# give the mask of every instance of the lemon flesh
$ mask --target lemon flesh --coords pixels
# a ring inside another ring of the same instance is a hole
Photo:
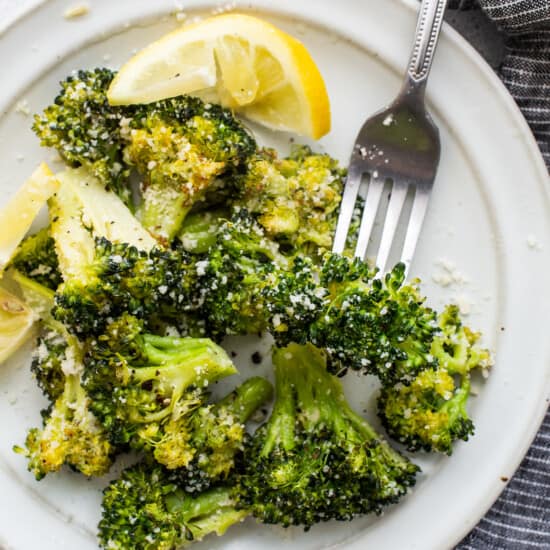
[[[112,105],[147,103],[184,94],[193,94],[214,99],[249,119],[276,130],[290,131],[316,139],[330,131],[330,103],[324,82],[319,70],[308,51],[302,43],[266,21],[242,14],[226,14],[182,28],[159,39],[130,59],[120,70],[109,88],[108,97]]]
[[[24,342],[31,333],[35,318],[33,312],[20,300],[6,290],[0,287],[0,364],[7,360]]]
[[[41,208],[45,205],[47,200],[59,189],[59,183],[46,164],[42,163],[9,201],[6,206],[0,209],[0,253],[0,274],[12,257],[21,241],[26,234]]]

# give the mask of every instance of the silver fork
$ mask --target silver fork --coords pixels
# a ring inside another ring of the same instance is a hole
[[[402,250],[400,258],[408,271],[416,246],[424,218],[440,158],[440,145],[439,132],[425,108],[425,90],[446,6],[448,0],[423,0],[420,7],[414,44],[403,86],[398,96],[390,106],[374,115],[365,122],[358,135],[352,152],[333,245],[333,253],[343,253],[360,187],[365,175],[370,176],[354,255],[364,260],[385,185],[391,184],[391,193],[387,207],[376,263],[381,273],[385,270],[406,199],[409,193],[414,193]]]

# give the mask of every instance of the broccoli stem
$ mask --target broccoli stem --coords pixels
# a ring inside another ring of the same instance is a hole
[[[175,190],[172,194],[169,187],[163,182],[151,183],[143,192],[143,201],[137,211],[137,217],[144,227],[159,238],[164,239],[169,243],[177,235],[185,218],[191,209],[191,205],[186,205],[189,201],[189,197],[185,194]]]
[[[228,413],[236,418],[239,423],[244,424],[260,406],[271,398],[273,393],[273,387],[266,379],[259,377],[253,377],[240,384],[236,389],[221,400],[215,406],[215,410],[225,409]]]
[[[267,431],[264,444],[261,452],[261,456],[266,457],[278,446],[287,451],[292,450],[296,444],[295,432],[296,414],[296,405],[293,393],[294,380],[281,357],[286,353],[280,349],[276,349],[273,354],[273,361],[275,369],[275,375],[276,381],[275,386],[276,398],[272,414],[267,425]]]
[[[220,487],[205,492],[196,497],[192,496],[180,489],[167,496],[166,501],[167,510],[171,513],[180,513],[184,523],[215,512],[221,507],[231,505],[232,501],[229,489],[224,487]]]
[[[227,529],[234,524],[243,521],[249,514],[249,512],[245,510],[240,510],[230,507],[221,507],[213,514],[194,521],[193,527],[197,531],[202,539],[204,533],[204,535],[215,532],[219,536],[223,535]],[[194,539],[196,539],[197,535],[194,535]]]
[[[306,429],[315,432],[320,425],[325,425],[338,434],[352,446],[356,444],[363,445],[367,442],[375,442],[383,451],[387,458],[404,465],[408,463],[406,459],[392,449],[362,417],[353,410],[347,401],[340,381],[326,370],[326,360],[324,355],[319,349],[309,345],[291,344],[283,349],[278,349],[274,352],[273,361],[275,365],[277,380],[282,379],[285,387],[277,390],[277,395],[291,395],[294,390],[296,394],[296,403],[290,405],[295,409],[299,409],[301,422]],[[280,431],[278,435],[280,441],[282,435],[283,445],[288,436]],[[286,410],[285,419],[290,420],[291,415]],[[285,399],[285,405],[289,406],[291,400]],[[288,450],[294,447],[283,447]],[[278,396],[276,406],[280,402]]]
[[[218,346],[208,339],[161,337],[150,335],[144,335],[144,343],[145,360],[153,364],[135,368],[129,367],[129,375],[135,381],[142,384],[151,381],[157,384],[164,393],[171,395],[171,406],[156,413],[149,414],[140,418],[141,422],[151,422],[160,420],[170,414],[173,406],[190,386],[202,387],[237,372],[237,370],[223,349]]]
[[[194,498],[180,489],[166,497],[166,506],[169,513],[180,514],[181,520],[187,529],[185,536],[189,541],[202,539],[206,534],[215,532],[220,536],[233,524],[242,520],[249,515],[248,511],[235,509],[233,499],[231,495],[232,489],[224,487],[219,487],[202,493]]]
[[[206,252],[217,242],[217,235],[224,219],[227,219],[229,215],[228,211],[221,209],[202,211],[190,214],[184,220],[179,236],[184,249],[195,254],[201,254]]]

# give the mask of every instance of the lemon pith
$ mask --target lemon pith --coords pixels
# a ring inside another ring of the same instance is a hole
[[[6,290],[0,287],[0,365],[19,348],[30,334],[34,321],[34,315],[30,309],[20,300]]]
[[[19,244],[29,229],[33,221],[50,196],[54,194],[59,187],[59,183],[46,164],[42,163],[16,193],[0,211],[0,225],[3,229],[0,233],[0,274],[15,252]]]

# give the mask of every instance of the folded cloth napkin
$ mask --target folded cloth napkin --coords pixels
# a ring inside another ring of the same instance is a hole
[[[449,9],[469,9],[481,7],[489,18],[494,21],[507,37],[506,44],[507,51],[500,70],[500,76],[521,109],[537,140],[546,163],[550,170],[550,0],[449,0]]]
[[[492,19],[506,36],[506,54],[500,69],[500,76],[521,109],[535,136],[547,165],[550,170],[550,0],[449,0],[449,9],[483,9],[487,16]],[[508,483],[501,496],[473,531],[457,546],[457,550],[516,550],[550,549],[550,409],[527,455],[514,476]]]

